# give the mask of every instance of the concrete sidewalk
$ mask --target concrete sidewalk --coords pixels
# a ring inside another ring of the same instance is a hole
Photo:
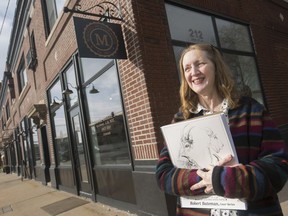
[[[11,216],[57,216],[55,215],[64,216],[80,216],[78,215],[89,216],[91,215],[96,216],[129,216],[136,215],[100,203],[96,203],[91,200],[76,196],[66,192],[57,190],[48,186],[45,186],[34,180],[27,180],[21,181],[21,178],[15,174],[10,174],[0,173],[0,215]]]
[[[87,199],[62,191],[57,190],[48,186],[45,186],[34,180],[27,180],[21,181],[21,178],[15,174],[10,174],[0,173],[0,216],[67,216],[91,216],[89,215],[98,216],[137,216],[129,212],[120,210],[100,203],[96,203],[91,200]],[[284,189],[279,194],[284,216],[288,216],[288,181]]]

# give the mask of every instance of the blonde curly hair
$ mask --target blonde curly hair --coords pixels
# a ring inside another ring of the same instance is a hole
[[[183,58],[188,51],[194,50],[198,50],[206,52],[208,59],[212,61],[215,67],[215,81],[216,89],[218,93],[222,98],[227,98],[229,107],[232,109],[238,106],[239,98],[239,94],[235,85],[235,82],[230,71],[223,58],[222,55],[218,49],[212,45],[208,44],[195,44],[190,46],[183,50],[181,57],[179,61],[179,65],[181,76],[180,96],[181,104],[181,109],[183,113],[184,118],[187,119],[190,114],[190,110],[195,111],[199,102],[198,96],[189,86],[185,78],[183,64]]]

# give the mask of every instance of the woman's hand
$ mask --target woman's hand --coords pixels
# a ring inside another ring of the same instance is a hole
[[[204,169],[200,169],[197,171],[197,175],[199,175],[202,179],[199,183],[195,184],[190,187],[190,190],[196,190],[201,188],[205,188],[204,192],[207,194],[213,193],[212,176],[214,166],[210,166]],[[224,166],[224,165],[229,163],[233,158],[233,156],[231,155],[229,155],[217,163],[217,166]]]

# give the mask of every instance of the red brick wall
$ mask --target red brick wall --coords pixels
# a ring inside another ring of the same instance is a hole
[[[30,110],[33,104],[42,103],[47,103],[46,94],[46,89],[51,82],[57,75],[61,69],[71,57],[72,53],[76,51],[76,46],[74,32],[74,26],[70,18],[71,14],[63,14],[63,18],[57,25],[55,29],[51,30],[55,32],[52,37],[47,39],[45,35],[44,20],[42,10],[41,1],[35,1],[34,8],[30,10],[31,22],[29,26],[26,30],[26,32],[17,65],[19,64],[20,58],[23,52],[25,58],[29,48],[29,36],[34,30],[35,44],[37,52],[38,65],[35,72],[26,68],[28,83],[21,93],[19,98],[18,80],[16,71],[17,71],[18,66],[13,70],[13,76],[15,85],[16,99],[12,107],[12,111],[11,116],[14,116],[15,123],[18,124]],[[52,137],[48,112],[47,113],[47,124],[48,142],[52,144]],[[55,162],[54,155],[53,145],[49,145],[52,164]],[[70,4],[75,4],[76,0],[72,0]],[[70,19],[70,23],[66,21]]]
[[[129,60],[123,60],[119,61],[119,66],[125,106],[127,114],[128,124],[131,139],[131,143],[135,160],[158,159],[158,144],[163,142],[160,130],[160,126],[171,122],[172,116],[178,107],[178,80],[171,47],[169,38],[165,12],[163,2],[154,0],[138,1],[133,0],[123,5],[124,19],[122,26],[126,43],[126,47]]]

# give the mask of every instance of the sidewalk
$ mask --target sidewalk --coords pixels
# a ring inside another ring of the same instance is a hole
[[[96,203],[91,200],[87,199],[62,191],[57,190],[48,186],[45,186],[34,180],[28,180],[26,179],[22,182],[20,177],[15,174],[10,174],[0,173],[0,216],[67,216],[91,216],[89,215],[98,216],[136,216],[136,214],[132,214],[100,203]],[[280,193],[280,200],[284,215],[288,216],[288,181],[286,186]]]
[[[22,182],[20,177],[15,174],[8,174],[0,173],[0,216],[66,216],[76,216],[80,215],[87,216],[93,215],[94,216],[134,216],[136,215],[100,203],[96,203],[91,200],[76,196],[66,192],[57,190],[48,186],[45,186],[34,180],[28,180],[26,179]]]

